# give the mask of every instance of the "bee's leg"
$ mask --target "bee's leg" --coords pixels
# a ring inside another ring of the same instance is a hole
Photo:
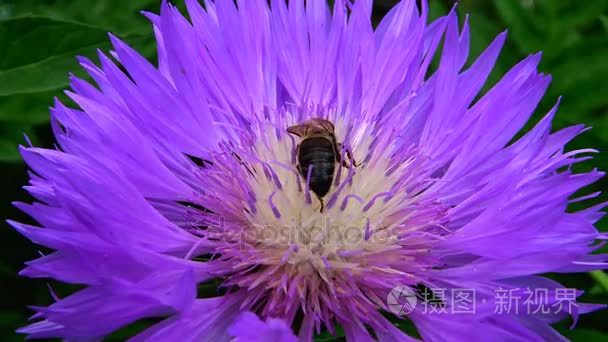
[[[353,156],[352,155],[350,150],[348,149],[346,149],[346,154],[349,159],[350,162],[353,167],[358,167],[360,164],[355,161]]]
[[[345,159],[344,161],[341,157],[341,153],[338,154],[338,158],[341,163],[342,166],[346,168],[350,168],[351,164],[354,167],[358,167],[360,164],[357,163],[354,159],[350,150],[349,149],[345,149],[343,148],[343,144],[342,143],[338,143],[338,150],[340,151],[344,150],[347,157],[350,163],[347,163]]]
[[[324,203],[323,199],[319,196],[317,194],[317,197],[321,204],[320,213],[323,213],[324,207]]]

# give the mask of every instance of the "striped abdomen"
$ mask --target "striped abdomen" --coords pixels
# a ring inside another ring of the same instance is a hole
[[[326,138],[320,137],[312,137],[303,140],[300,145],[298,153],[298,169],[305,181],[307,179],[309,167],[312,166],[309,185],[311,190],[319,197],[323,197],[329,192],[333,179],[336,162],[335,144]]]

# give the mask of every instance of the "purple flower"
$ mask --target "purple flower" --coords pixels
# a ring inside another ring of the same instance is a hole
[[[296,342],[297,338],[293,334],[291,330],[283,319],[270,319],[266,322],[262,322],[258,316],[251,312],[245,312],[240,316],[229,330],[230,335],[234,336],[237,341],[264,342],[268,341],[287,342]]]
[[[100,52],[100,67],[83,57],[79,60],[97,86],[72,76],[69,95],[79,108],[68,108],[57,100],[51,113],[58,149],[21,148],[23,157],[32,170],[28,191],[36,198],[35,204],[15,204],[38,222],[38,227],[10,222],[24,236],[55,251],[29,263],[20,274],[86,285],[83,289],[46,307],[36,307],[36,322],[19,330],[33,338],[58,337],[69,339],[100,338],[139,319],[155,317],[164,319],[133,338],[137,340],[295,340],[310,341],[316,333],[343,331],[348,341],[399,341],[411,339],[392,323],[396,319],[413,321],[422,339],[442,341],[465,337],[492,340],[561,338],[549,324],[601,307],[575,302],[579,294],[537,274],[549,272],[579,272],[606,268],[607,255],[591,254],[605,238],[594,227],[604,204],[571,214],[565,211],[575,192],[603,176],[598,170],[576,175],[570,167],[595,150],[565,151],[565,145],[585,129],[581,124],[551,133],[551,122],[557,106],[519,140],[509,143],[529,119],[551,80],[537,71],[540,54],[530,56],[511,69],[485,96],[476,99],[504,44],[503,33],[466,69],[469,47],[468,23],[460,29],[455,12],[427,24],[427,2],[405,1],[395,6],[375,29],[370,22],[372,0],[337,1],[331,10],[324,0],[272,0],[270,6],[263,0],[219,0],[202,5],[188,0],[189,20],[165,2],[160,15],[146,14],[153,24],[158,44],[158,68],[113,36],[114,60]],[[389,318],[401,293],[411,293],[407,317]],[[438,70],[431,73],[428,68],[442,41]],[[507,294],[509,307],[496,302]],[[543,302],[525,300],[532,293]]]

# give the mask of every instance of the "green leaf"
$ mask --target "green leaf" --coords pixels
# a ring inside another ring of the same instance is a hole
[[[608,33],[608,16],[606,15],[601,15],[599,18],[604,29],[605,33]]]
[[[575,328],[577,329],[571,330],[564,329],[560,331],[562,334],[573,341],[604,341],[608,340],[608,334],[604,333],[600,331],[587,329],[581,329]]]
[[[67,86],[67,72],[77,69],[75,55],[94,55],[97,47],[109,47],[106,31],[101,29],[78,23],[48,18],[36,17],[20,17],[0,20],[0,41],[4,42],[3,52],[0,56],[0,96],[31,93],[52,90]]]
[[[27,321],[27,317],[22,310],[16,311],[2,310],[0,313],[0,330],[2,333],[2,341],[8,342],[15,341],[23,341],[23,336],[19,336],[11,333],[20,326],[24,326]]]
[[[20,160],[20,156],[17,149],[18,143],[10,137],[2,136],[0,139],[0,162],[12,162]]]
[[[131,2],[119,0],[106,0],[93,3],[89,2],[62,0],[47,1],[31,0],[5,0],[0,3],[0,40],[3,46],[0,52],[0,122],[4,133],[0,135],[0,161],[16,161],[20,159],[16,148],[18,144],[23,142],[22,132],[31,131],[31,125],[47,124],[49,119],[48,108],[52,103],[53,97],[62,95],[61,89],[67,88],[69,82],[68,73],[73,72],[78,76],[88,78],[76,62],[76,56],[81,55],[95,59],[96,49],[107,50],[111,47],[106,33],[112,31],[149,58],[155,55],[154,42],[150,23],[139,12],[144,9],[158,12],[159,1],[147,0]]]
[[[0,96],[4,96],[45,92],[61,89],[67,87],[69,83],[68,75],[71,71],[80,76],[84,75],[76,60],[76,56],[83,56],[94,57],[97,49],[109,49],[109,42],[105,37],[104,32],[104,40],[101,40],[94,44],[85,46],[75,50],[71,50],[61,54],[50,56],[42,60],[32,63],[4,70],[0,70]],[[148,37],[142,36],[137,36],[135,37],[127,37],[125,40],[133,44],[138,45]]]
[[[326,330],[321,332],[321,334],[315,335],[313,339],[314,342],[328,342],[339,341],[343,340],[345,334],[343,329],[340,325],[336,325],[335,328],[335,334],[333,335],[328,331]]]
[[[605,292],[603,288],[600,286],[596,284],[588,291],[589,295],[596,296],[602,295]]]
[[[516,42],[522,52],[527,54],[535,50],[544,43],[544,36],[542,26],[537,17],[535,17],[529,8],[524,7],[520,1],[516,0],[492,0],[500,16],[512,32],[510,38]]]
[[[608,54],[608,48],[602,47],[596,49],[586,48],[582,53],[565,58],[560,64],[550,68],[549,72],[552,73],[554,82],[549,92],[549,98],[554,98],[564,94],[564,100],[561,113],[567,114],[571,118],[575,118],[578,122],[593,111],[601,108],[608,104],[608,99],[605,95],[605,89],[600,86],[608,76],[608,65],[605,61]]]
[[[598,14],[605,13],[608,9],[608,1],[602,0],[591,1],[585,2],[583,6],[580,1],[575,0],[567,1],[559,0],[561,1],[546,1],[549,2],[561,2],[566,5],[560,9],[560,15],[559,15],[561,27],[568,29],[572,29],[590,23],[600,16]]]
[[[203,283],[197,285],[197,298],[209,298],[216,297],[222,295],[226,292],[226,289],[221,287],[222,281],[219,279],[215,278]]]
[[[9,265],[4,261],[0,259],[0,278],[14,278],[17,276],[17,272]]]
[[[11,324],[18,323],[23,320],[23,315],[19,313],[11,311],[7,311],[3,310],[4,311],[0,311],[0,326],[3,326]]]
[[[422,339],[416,327],[410,319],[406,317],[402,317],[396,316],[385,311],[383,314],[385,318],[402,331],[408,335],[412,337],[418,339]]]
[[[13,162],[21,159],[18,149],[18,145],[26,145],[26,141],[24,135],[25,133],[34,144],[38,141],[32,127],[23,128],[23,125],[7,123],[0,126],[0,162]]]
[[[608,275],[604,271],[598,270],[599,271],[593,271],[589,273],[599,286],[600,285],[603,288],[606,293],[608,293]]]
[[[441,2],[439,1],[431,1],[429,4],[429,20],[433,20],[446,15],[447,14],[449,9]]]
[[[48,108],[52,103],[54,96],[61,95],[61,89],[66,88],[69,82],[68,73],[73,72],[79,76],[86,77],[77,62],[76,56],[80,55],[94,58],[98,49],[107,50],[110,46],[107,34],[108,29],[93,24],[77,22],[69,19],[26,14],[15,17],[7,16],[0,5],[0,39],[3,43],[3,48],[0,53],[0,119],[3,134],[0,135],[0,161],[19,161],[20,157],[17,151],[17,145],[23,142],[23,132],[31,131],[31,125],[48,124],[49,117]],[[122,35],[122,38],[136,48],[144,51],[149,56],[154,56],[154,46],[150,27],[147,34]]]
[[[53,97],[58,94],[55,92],[41,92],[43,93],[19,95],[0,97],[0,122],[18,124],[26,127],[33,124],[41,124],[49,122],[49,112],[48,108],[52,101]]]
[[[75,61],[75,55],[89,55],[93,53],[96,46],[90,46],[79,50],[71,51],[65,54],[50,57],[38,62],[6,70],[0,71],[0,96],[4,96],[44,92],[65,87],[68,85],[68,73],[78,68]]]
[[[128,34],[149,32],[149,22],[140,13],[143,9],[158,13],[160,6],[160,0],[142,0],[132,1],[116,0],[86,1],[60,0],[47,1],[35,0],[4,0],[0,5],[0,18],[4,16],[12,17],[17,16],[41,16],[77,22],[99,27],[106,31],[111,31],[120,34]]]

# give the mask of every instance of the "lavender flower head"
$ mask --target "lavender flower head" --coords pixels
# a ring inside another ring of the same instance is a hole
[[[96,339],[143,318],[163,318],[132,340],[279,341],[311,341],[321,330],[343,334],[348,341],[395,341],[414,340],[396,327],[386,297],[398,285],[418,295],[425,289],[445,289],[444,312],[428,313],[419,304],[403,319],[413,322],[423,340],[440,341],[464,338],[493,340],[562,338],[549,324],[598,309],[599,305],[575,303],[575,311],[526,312],[523,299],[515,304],[517,311],[498,314],[493,300],[497,288],[522,297],[531,289],[546,289],[550,306],[564,288],[559,283],[537,275],[548,272],[579,272],[606,268],[607,255],[591,254],[606,236],[598,233],[593,224],[602,217],[602,205],[571,213],[565,211],[575,191],[603,177],[599,170],[575,175],[570,166],[588,158],[589,149],[566,152],[564,145],[586,129],[581,124],[551,133],[551,122],[557,106],[520,139],[510,142],[529,119],[551,80],[537,71],[540,54],[532,55],[515,66],[484,97],[476,98],[493,67],[507,35],[501,33],[468,68],[469,24],[459,27],[455,10],[429,24],[427,2],[402,1],[374,28],[371,21],[372,0],[336,1],[331,9],[324,0],[272,0],[206,1],[186,0],[189,19],[164,2],[159,15],[146,14],[153,24],[158,46],[158,68],[113,35],[113,55],[99,54],[100,66],[85,58],[79,60],[97,85],[72,77],[69,95],[79,108],[70,108],[56,100],[51,114],[57,149],[23,147],[20,152],[32,171],[28,191],[37,199],[34,204],[15,204],[38,222],[39,226],[10,222],[22,235],[55,251],[28,263],[21,275],[86,285],[83,289],[46,307],[36,307],[35,322],[19,330],[33,338]],[[311,187],[311,173],[298,170],[298,146],[304,140],[287,132],[287,128],[319,117],[335,125],[336,155],[329,193],[318,197]],[[473,289],[475,313],[462,314],[453,310],[454,289]],[[430,73],[431,59],[440,54],[439,68]],[[202,291],[219,283],[216,291]]]

